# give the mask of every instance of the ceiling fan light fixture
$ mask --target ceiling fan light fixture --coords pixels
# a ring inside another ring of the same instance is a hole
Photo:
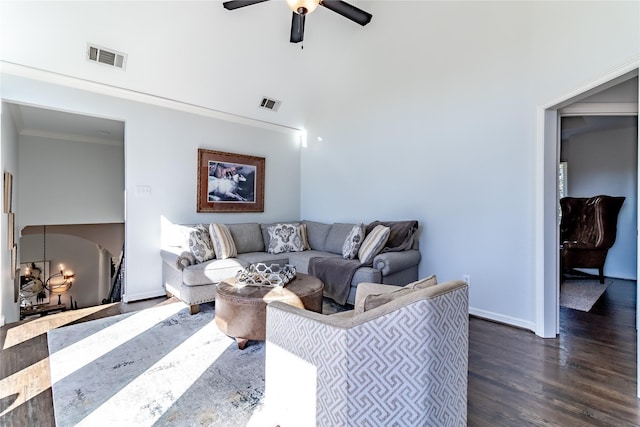
[[[316,9],[319,4],[320,0],[287,0],[287,4],[292,11],[301,15],[305,15],[311,13]]]

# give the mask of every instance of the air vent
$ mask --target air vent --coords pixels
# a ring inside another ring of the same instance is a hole
[[[111,49],[104,48],[96,45],[88,44],[87,47],[87,59],[94,62],[122,69],[125,69],[127,59],[127,55],[123,53],[115,51]]]
[[[281,104],[281,101],[278,101],[270,98],[264,97],[263,98],[260,105],[261,109],[262,108],[274,111],[278,110]]]

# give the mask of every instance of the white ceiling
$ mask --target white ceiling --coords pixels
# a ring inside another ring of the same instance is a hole
[[[29,106],[13,104],[8,104],[18,132],[21,135],[37,136],[70,141],[107,144],[112,145],[124,145],[124,122],[52,110]]]
[[[335,100],[335,96],[346,93],[376,102],[376,85],[386,85],[401,95],[404,88],[402,78],[391,79],[372,70],[388,63],[398,63],[397,75],[421,73],[422,58],[427,56],[437,71],[437,64],[451,58],[438,56],[438,40],[422,41],[436,28],[453,37],[466,22],[441,23],[431,21],[430,9],[441,7],[438,2],[375,1],[349,0],[352,4],[373,14],[372,22],[363,27],[321,6],[306,18],[304,47],[289,42],[291,12],[284,1],[274,0],[231,11],[224,10],[221,0],[199,1],[108,2],[100,1],[62,2],[3,2],[3,12],[0,16],[0,47],[3,59],[15,63],[52,70],[60,74],[132,90],[257,120],[297,128],[305,128],[305,123],[313,117],[318,102],[343,110],[350,100]],[[14,109],[19,132],[31,133],[47,132],[54,135],[74,135],[93,142],[113,143],[124,140],[124,123],[61,112],[48,112],[37,108],[21,106]],[[84,57],[87,42],[128,54],[127,68],[123,71],[87,61]],[[263,95],[283,102],[277,112],[258,108]],[[38,39],[38,55],[30,47],[33,26],[52,36]],[[451,13],[465,6],[453,2]],[[499,3],[490,6],[498,11],[503,6]],[[455,74],[440,78],[456,80]],[[407,15],[408,5],[416,12]],[[449,41],[455,51],[454,38]]]

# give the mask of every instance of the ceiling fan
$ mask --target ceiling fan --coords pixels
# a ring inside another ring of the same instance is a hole
[[[363,26],[369,23],[372,18],[371,14],[341,0],[286,0],[289,7],[293,12],[292,19],[290,41],[292,43],[298,43],[303,41],[304,33],[305,17],[320,5],[325,7]],[[223,3],[224,9],[231,10],[267,1],[269,0],[231,0]]]

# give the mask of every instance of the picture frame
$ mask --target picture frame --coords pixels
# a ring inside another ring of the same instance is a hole
[[[20,264],[19,272],[20,302],[20,307],[31,307],[50,303],[50,293],[44,287],[44,283],[50,275],[50,261],[29,261]],[[28,271],[32,277],[29,277]]]
[[[12,211],[8,213],[7,224],[7,244],[8,250],[12,250],[15,244],[15,215]]]
[[[11,280],[15,280],[16,276],[17,264],[17,245],[13,244],[11,250]]]
[[[198,149],[197,182],[197,212],[264,212],[265,158],[255,156],[204,149]]]
[[[12,189],[13,177],[10,172],[4,172],[4,194],[3,213],[8,213],[12,211]]]

